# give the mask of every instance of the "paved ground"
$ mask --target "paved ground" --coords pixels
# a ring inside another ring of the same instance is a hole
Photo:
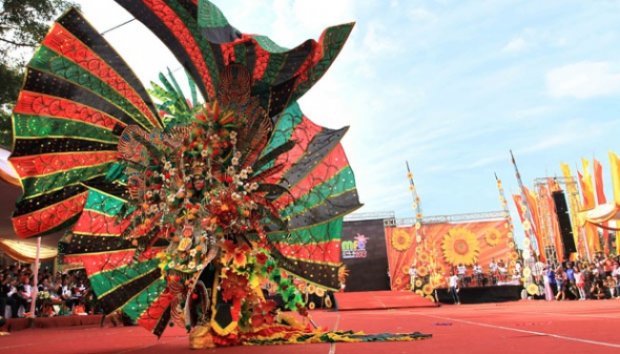
[[[438,308],[329,312],[315,311],[312,317],[321,325],[329,328],[363,330],[368,333],[418,331],[434,334],[432,339],[414,342],[374,343],[353,343],[294,345],[264,347],[245,347],[223,348],[202,351],[208,353],[267,353],[271,354],[290,353],[358,354],[363,353],[429,353],[436,354],[451,353],[502,354],[517,353],[522,354],[585,353],[620,353],[620,300],[548,302],[540,301],[523,301],[507,303],[474,305],[445,305]],[[101,328],[91,326],[50,329],[32,329],[13,333],[0,339],[0,353],[7,353],[172,353],[198,353],[188,349],[187,338],[179,329],[171,329],[159,340],[139,327]]]

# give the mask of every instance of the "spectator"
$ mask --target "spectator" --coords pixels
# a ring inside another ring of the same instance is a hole
[[[575,280],[575,284],[578,290],[579,294],[579,300],[586,300],[585,283],[583,274],[578,266],[577,265],[574,269],[574,273],[573,273]]]

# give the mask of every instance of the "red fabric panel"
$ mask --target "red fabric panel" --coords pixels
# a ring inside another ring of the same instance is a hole
[[[173,295],[166,289],[155,302],[153,302],[150,306],[142,315],[137,322],[138,325],[152,332],[159,320],[170,303],[173,297]]]
[[[17,236],[24,238],[32,236],[54,229],[81,212],[85,203],[87,196],[87,192],[84,192],[58,203],[28,214],[22,215],[12,218],[13,225]]]
[[[294,186],[290,189],[290,193],[285,193],[278,199],[274,202],[274,206],[280,210],[290,204],[304,195],[308,194],[313,187],[327,181],[349,164],[345,154],[344,150],[339,143],[319,164]]]
[[[120,235],[130,224],[130,219],[124,219],[122,223],[118,224],[116,216],[110,216],[91,210],[85,210],[73,228],[73,232],[79,233],[109,235]]]
[[[10,159],[11,162],[19,176],[22,178],[45,175],[58,172],[72,170],[72,169],[98,165],[108,162],[116,160],[118,152],[114,151],[97,151],[93,152],[67,153],[56,153],[40,155],[15,157]]]
[[[72,101],[28,91],[21,91],[20,95],[13,112],[21,114],[62,118],[93,124],[111,130],[118,124],[124,127],[126,124],[105,113],[99,111]]]
[[[333,241],[315,244],[297,245],[293,244],[277,243],[276,246],[279,251],[284,255],[288,257],[293,256],[298,259],[319,262],[325,262],[333,264],[341,264],[340,257],[340,240],[335,240]]]
[[[56,23],[44,39],[42,44],[63,56],[66,57],[106,83],[129,101],[155,126],[159,126],[159,122],[142,99],[126,81],[112,68],[108,65],[89,48],[58,23]]]
[[[144,4],[148,6],[153,12],[172,33],[183,47],[197,69],[204,83],[209,96],[214,98],[215,94],[215,89],[212,81],[213,73],[210,73],[202,55],[201,51],[192,34],[182,21],[170,7],[166,4],[164,0],[143,0]]]

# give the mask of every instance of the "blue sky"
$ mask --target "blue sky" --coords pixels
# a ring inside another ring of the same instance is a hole
[[[293,47],[308,38],[318,39],[323,27],[356,20],[356,26],[345,48],[328,73],[300,102],[302,109],[313,121],[333,129],[346,125],[351,127],[343,143],[355,172],[361,199],[365,206],[360,212],[395,211],[398,217],[413,217],[404,160],[410,160],[425,215],[433,215],[500,210],[494,172],[503,180],[507,193],[518,192],[508,150],[514,150],[525,184],[531,185],[535,177],[560,175],[559,162],[568,162],[574,171],[581,157],[597,157],[603,164],[606,182],[610,184],[607,155],[609,149],[620,153],[619,133],[620,129],[620,1],[486,1],[310,0],[262,0],[244,1],[215,1],[234,26],[245,32],[266,34],[283,46]],[[134,22],[105,35],[145,82],[155,78],[160,70],[179,67],[170,53],[140,23]],[[110,0],[81,0],[82,10],[101,32],[132,17]],[[513,218],[518,217],[510,200]]]

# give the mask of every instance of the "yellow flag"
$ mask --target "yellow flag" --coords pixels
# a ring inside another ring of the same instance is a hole
[[[620,206],[620,160],[615,153],[610,151],[609,154],[610,165],[612,181],[615,204]]]
[[[572,181],[575,183],[567,183],[566,188],[567,186],[567,190],[571,195],[579,193],[577,191],[577,184],[573,176],[572,175],[569,165],[566,163],[561,163],[560,166],[563,174],[567,181]]]

